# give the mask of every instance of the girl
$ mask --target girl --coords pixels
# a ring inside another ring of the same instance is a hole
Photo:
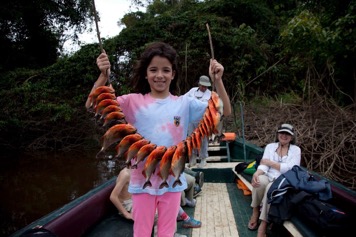
[[[176,145],[186,138],[189,123],[193,121],[200,121],[208,104],[187,96],[175,96],[178,80],[177,55],[175,50],[168,44],[161,42],[155,42],[147,46],[134,70],[132,82],[135,93],[119,96],[117,100],[125,115],[126,121],[136,127],[138,133],[158,146],[168,146]],[[150,237],[156,211],[158,215],[157,227],[158,237],[173,237],[176,227],[176,219],[180,205],[181,192],[188,187],[184,175],[179,176],[182,185],[172,186],[175,178],[170,175],[167,181],[170,186],[159,188],[162,180],[155,171],[150,180],[153,186],[144,188],[145,178],[142,174],[145,160],[137,165],[137,169],[132,169],[130,178],[129,191],[132,195],[133,205],[132,216],[134,220],[134,237]],[[224,116],[228,116],[231,112],[230,101],[225,89],[222,79],[224,69],[222,65],[215,60],[210,60],[209,72],[214,81],[217,92],[224,104]],[[96,60],[101,73],[92,90],[99,86],[105,85],[107,80],[106,72],[111,67],[107,54],[102,52]],[[88,108],[91,102],[88,98],[86,105]]]

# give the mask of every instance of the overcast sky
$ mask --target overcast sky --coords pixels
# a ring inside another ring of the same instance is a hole
[[[100,34],[101,38],[109,38],[119,34],[123,27],[117,25],[117,22],[126,14],[130,12],[130,0],[95,0],[95,7],[100,17],[100,21],[98,22]],[[96,30],[95,21],[92,26],[94,32],[86,33],[79,35],[79,40],[84,44],[89,43],[93,43],[98,42],[97,34]],[[71,45],[69,41],[64,44],[65,51],[75,51],[80,49]],[[139,10],[144,10],[143,8]]]

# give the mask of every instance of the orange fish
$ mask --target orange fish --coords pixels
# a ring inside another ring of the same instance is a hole
[[[210,100],[213,102],[214,106],[217,110],[218,111],[222,111],[223,106],[222,101],[219,96],[215,91],[213,91],[211,92],[211,96]]]
[[[200,150],[201,146],[202,138],[199,130],[198,127],[193,131],[196,144],[196,149],[199,150]]]
[[[137,154],[141,147],[145,145],[150,143],[150,141],[146,139],[142,139],[133,143],[129,148],[127,152],[128,152],[127,154],[125,163],[127,167],[130,167],[131,158],[132,160]]]
[[[187,153],[189,159],[192,155],[193,147],[192,140],[191,136],[187,136],[186,141],[187,149]]]
[[[207,108],[203,116],[203,118],[207,121],[205,121],[208,127],[209,127],[209,131],[212,133],[214,129],[214,125],[213,120],[211,116],[212,116],[209,110],[209,108]]]
[[[174,145],[169,147],[168,146],[167,150],[162,157],[159,167],[159,171],[157,175],[161,177],[163,181],[162,182],[159,187],[160,189],[166,187],[168,188],[169,186],[167,182],[168,177],[170,173],[171,164],[172,158],[174,154],[177,147],[177,146]]]
[[[94,106],[93,105],[98,96],[103,93],[113,93],[114,95],[115,91],[112,87],[104,86],[100,86],[98,87],[93,91],[89,94],[89,98],[91,102],[90,106]]]
[[[115,105],[110,105],[108,106],[102,110],[101,116],[100,119],[104,119],[107,115],[108,114],[112,112],[122,112],[122,110],[119,106]]]
[[[131,134],[136,133],[136,129],[133,125],[129,124],[118,124],[109,128],[103,136],[102,135],[101,141],[102,147],[98,154],[97,153],[97,158],[99,158],[102,153],[109,147],[113,144],[120,141],[123,138],[127,135]]]
[[[119,106],[119,104],[117,100],[107,99],[102,100],[96,107],[95,110],[95,116],[101,115],[102,111],[108,106],[111,105],[115,105]]]
[[[145,145],[140,148],[136,156],[136,160],[134,164],[133,163],[132,168],[137,168],[138,163],[144,160],[157,146],[156,144],[151,143],[146,145]]]
[[[152,185],[150,181],[150,179],[155,170],[158,163],[162,158],[167,149],[165,146],[157,146],[147,157],[142,173],[146,179],[146,181],[144,185],[143,184],[143,189],[147,187],[147,186],[151,187]]]
[[[171,167],[171,173],[173,173],[175,180],[172,186],[174,188],[177,184],[182,185],[182,184],[179,178],[180,178],[181,173],[184,171],[186,160],[187,162],[187,154],[186,143],[184,140],[177,144],[177,149],[176,149],[172,158]]]
[[[196,136],[194,132],[194,130],[191,135],[190,134],[193,149],[197,149],[198,146],[196,140],[195,136]]]
[[[213,124],[213,129],[215,133],[215,129],[216,131],[218,127],[221,120],[221,116],[219,112],[217,111],[212,102],[208,102],[209,110],[212,120]]]
[[[135,134],[130,134],[124,137],[115,148],[115,149],[117,152],[116,156],[114,157],[121,158],[124,154],[134,142],[135,142],[142,139],[143,137],[138,133],[133,133]]]
[[[198,126],[200,126],[203,133],[204,138],[205,137],[209,137],[210,136],[209,131],[209,130],[206,125],[204,119],[202,119],[200,125]]]
[[[212,127],[210,122],[207,116],[204,116],[203,118],[204,122],[204,126],[205,126],[208,133],[208,136],[211,136],[212,134]]]
[[[123,123],[127,123],[125,119],[125,116],[123,112],[110,112],[105,118],[104,122],[103,127],[108,126],[112,126],[114,124]]]
[[[109,92],[106,93],[102,93],[98,95],[96,99],[93,103],[94,110],[95,108],[102,100],[107,99],[112,99],[112,100],[116,99],[116,98],[115,94],[111,93],[107,93]]]
[[[200,133],[202,138],[205,136],[206,136],[206,132],[204,128],[203,129],[202,121],[200,124],[199,122],[198,129]]]

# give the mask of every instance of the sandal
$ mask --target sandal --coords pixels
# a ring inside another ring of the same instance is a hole
[[[248,229],[252,231],[256,231],[258,228],[258,223],[259,225],[258,219],[258,215],[257,218],[254,218],[254,216],[252,216],[249,221],[248,225]]]

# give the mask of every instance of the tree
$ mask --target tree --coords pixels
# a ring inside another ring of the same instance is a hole
[[[39,68],[51,65],[56,62],[63,44],[67,36],[63,33],[71,29],[74,35],[69,36],[75,40],[78,36],[74,33],[78,33],[85,29],[88,22],[92,21],[92,0],[13,0],[11,1],[1,1],[0,6],[0,49],[3,55],[0,59],[0,72],[7,71],[12,69],[21,67],[32,68]]]

